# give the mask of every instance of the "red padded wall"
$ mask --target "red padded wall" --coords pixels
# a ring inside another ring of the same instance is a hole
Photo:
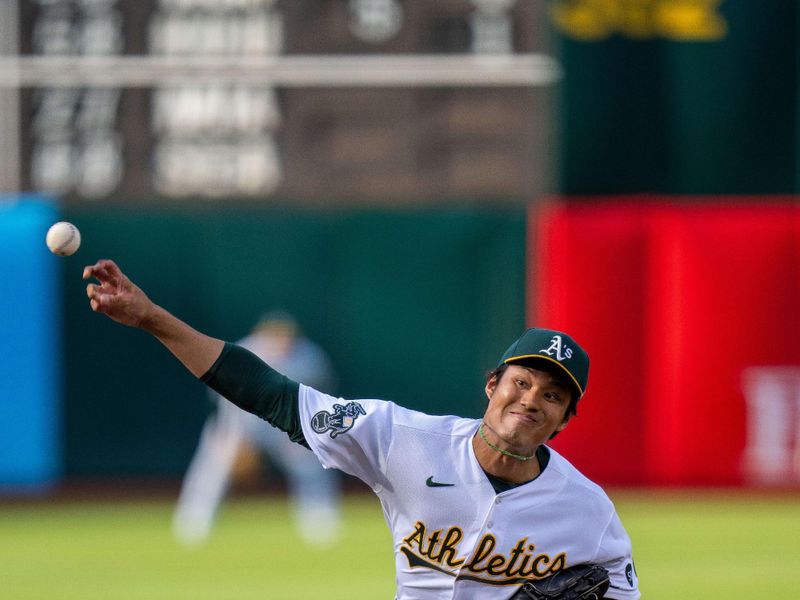
[[[637,204],[631,203],[599,211],[592,205],[556,205],[539,212],[532,212],[530,227],[532,234],[529,262],[536,270],[529,279],[532,283],[531,303],[528,316],[530,324],[564,330],[580,341],[590,355],[590,374],[586,395],[579,405],[578,416],[554,441],[554,447],[563,452],[591,478],[612,483],[623,483],[642,480],[644,463],[640,451],[643,441],[641,426],[643,407],[639,400],[643,391],[643,381],[639,374],[644,366],[641,345],[643,334],[641,315],[644,311],[642,282],[645,263],[641,250],[646,241],[644,213]]]
[[[800,319],[797,314],[800,303],[800,243],[800,213],[790,202],[726,200],[677,203],[632,197],[618,202],[572,202],[531,211],[529,254],[529,323],[568,331],[584,344],[592,360],[587,394],[579,406],[579,415],[553,443],[591,478],[607,483],[700,485],[741,484],[741,465],[746,429],[746,411],[741,385],[742,370],[752,365],[800,365]]]

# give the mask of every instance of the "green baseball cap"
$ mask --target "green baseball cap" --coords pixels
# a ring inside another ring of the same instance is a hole
[[[589,363],[588,353],[571,337],[565,333],[553,330],[540,328],[530,328],[523,333],[504,353],[498,365],[509,364],[517,364],[535,367],[537,363],[545,362],[561,369],[575,388],[576,399],[580,399],[584,395],[588,379]]]

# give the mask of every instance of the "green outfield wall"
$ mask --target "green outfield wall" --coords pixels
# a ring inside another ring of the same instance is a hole
[[[561,141],[559,189],[569,195],[653,192],[673,194],[785,194],[798,192],[798,125],[798,3],[794,0],[747,2],[739,0],[551,0],[549,6],[565,77],[559,91]]]
[[[256,318],[268,308],[281,307],[294,313],[309,335],[330,351],[340,379],[340,393],[346,397],[380,397],[432,412],[479,416],[484,405],[483,376],[524,326],[525,207],[323,211],[258,207],[228,203],[192,204],[190,208],[155,205],[115,207],[84,204],[65,207],[63,217],[76,223],[83,233],[83,246],[75,256],[62,260],[65,333],[64,457],[67,476],[174,475],[185,469],[209,407],[204,386],[187,374],[163,347],[144,333],[115,324],[88,309],[81,274],[83,266],[103,257],[114,259],[156,301],[204,332],[230,340],[244,336]]]

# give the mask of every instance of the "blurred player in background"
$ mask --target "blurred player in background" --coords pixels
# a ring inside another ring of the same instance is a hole
[[[173,521],[173,530],[177,540],[189,545],[205,542],[211,532],[219,506],[237,475],[251,475],[260,465],[259,458],[266,454],[281,468],[287,479],[294,516],[299,534],[308,544],[327,545],[337,538],[340,518],[340,477],[338,471],[323,469],[315,455],[304,447],[292,442],[283,432],[267,424],[260,418],[239,408],[211,390],[215,409],[205,424],[196,450],[184,479]],[[250,334],[237,343],[297,381],[333,393],[335,378],[329,357],[319,346],[302,335],[295,319],[287,312],[276,310],[264,314]]]

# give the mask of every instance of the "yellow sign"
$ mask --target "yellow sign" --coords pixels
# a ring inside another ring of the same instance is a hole
[[[582,41],[597,41],[606,39],[615,34],[638,40],[660,38],[678,41],[712,41],[724,38],[728,30],[727,22],[717,11],[724,0],[554,0],[550,7],[550,15],[555,27],[569,37]]]

